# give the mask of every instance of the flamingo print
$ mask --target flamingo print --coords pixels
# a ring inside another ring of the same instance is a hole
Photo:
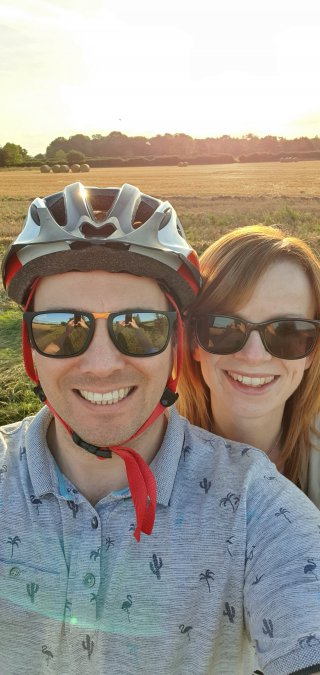
[[[0,470],[0,483],[2,482],[2,478],[5,473],[7,473],[7,465],[3,465],[1,469]]]
[[[31,503],[35,505],[36,507],[37,513],[39,516],[39,505],[43,504],[42,503],[42,502],[39,498],[35,497],[36,496],[32,494],[30,497]]]
[[[90,554],[90,559],[94,559],[95,562],[100,556],[100,547],[98,547],[97,550],[92,550]]]
[[[237,495],[234,493],[229,492],[226,497],[221,499],[219,505],[225,507],[229,504],[231,507],[234,513],[237,509],[239,505],[240,499],[240,495]]]
[[[318,578],[316,574],[315,575],[315,570],[317,567],[316,563],[315,563],[313,558],[309,558],[311,559],[307,559],[308,564],[304,566],[304,572],[305,574],[309,574],[313,576],[315,580],[318,580]]]
[[[192,630],[192,626],[186,626],[183,624],[182,623],[179,627],[181,634],[186,634],[188,638],[189,642],[191,639],[190,634],[190,630]]]
[[[51,651],[48,649],[47,645],[43,645],[42,648],[42,652],[46,657],[46,663],[49,664],[50,659],[53,659],[53,655]]]
[[[129,611],[133,603],[132,598],[133,597],[129,594],[125,597],[127,597],[127,600],[122,603],[122,610],[125,610],[127,613],[129,623],[130,621],[130,616]]]

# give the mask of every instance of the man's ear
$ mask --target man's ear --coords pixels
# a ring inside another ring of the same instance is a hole
[[[195,361],[200,362],[201,358],[200,348],[195,342],[194,345],[191,351],[192,356]]]

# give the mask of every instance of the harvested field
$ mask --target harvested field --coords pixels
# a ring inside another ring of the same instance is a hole
[[[238,164],[177,167],[141,167],[92,169],[88,175],[41,174],[39,170],[0,170],[0,239],[8,241],[20,231],[21,223],[30,202],[36,196],[42,196],[61,190],[66,183],[78,180],[89,185],[101,186],[112,185],[117,186],[127,182],[138,185],[142,191],[171,201],[179,214],[188,236],[199,252],[214,238],[233,227],[260,222],[268,224],[279,223],[318,246],[320,195],[320,162]]]
[[[119,185],[125,181],[139,186],[142,191],[163,197],[191,197],[195,195],[203,197],[245,196],[294,197],[301,195],[308,197],[318,196],[320,192],[320,161],[315,162],[239,164],[194,166],[180,167],[140,167],[91,169],[88,177],[81,174],[67,177],[63,174],[41,174],[38,169],[14,170],[0,170],[0,195],[32,198],[36,195],[43,195],[60,190],[69,181],[77,180],[96,186]]]

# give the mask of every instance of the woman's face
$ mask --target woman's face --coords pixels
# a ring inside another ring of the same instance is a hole
[[[298,360],[287,360],[274,357],[266,351],[258,332],[254,331],[250,334],[247,342],[241,351],[228,355],[218,355],[210,354],[197,345],[193,352],[194,359],[200,363],[203,377],[211,392],[211,404],[215,420],[218,426],[222,425],[225,418],[232,413],[233,418],[265,418],[272,413],[283,414],[285,403],[301,382],[305,371],[311,364],[313,354]],[[253,322],[261,322],[279,318],[314,318],[315,307],[313,293],[310,281],[301,266],[289,260],[274,262],[262,276],[254,289],[252,296],[244,305],[226,313]]]

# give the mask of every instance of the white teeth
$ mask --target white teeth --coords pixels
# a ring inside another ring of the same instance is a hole
[[[131,389],[130,387],[127,387],[112,391],[111,392],[101,393],[83,390],[80,391],[81,396],[87,400],[97,405],[111,405],[126,397],[129,393]]]
[[[251,377],[228,371],[228,374],[233,380],[238,381],[247,386],[255,387],[259,387],[265,384],[269,383],[275,379],[274,376],[258,377]]]

